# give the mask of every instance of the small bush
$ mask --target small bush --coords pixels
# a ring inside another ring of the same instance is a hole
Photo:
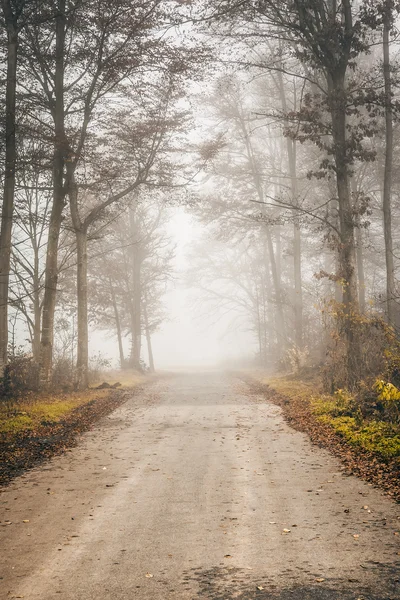
[[[39,366],[34,361],[32,356],[24,353],[20,353],[11,357],[5,368],[4,374],[0,381],[0,395],[3,400],[18,400],[20,397],[28,392],[37,391],[39,386]]]
[[[360,447],[367,451],[381,455],[385,459],[391,459],[400,456],[400,435],[397,428],[395,428],[389,424],[379,421],[372,421],[365,423],[360,427],[357,421],[354,417],[333,417],[329,415],[324,415],[319,417],[320,421],[332,426],[334,430],[341,434],[349,444]]]
[[[52,381],[54,388],[58,389],[69,390],[73,388],[74,384],[75,376],[74,367],[72,361],[69,359],[61,356],[55,360],[53,364]]]
[[[111,365],[111,361],[104,357],[100,352],[90,358],[89,363],[89,384],[92,385],[98,382],[102,379],[102,375],[105,370],[109,369]]]

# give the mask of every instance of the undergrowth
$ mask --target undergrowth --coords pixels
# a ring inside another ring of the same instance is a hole
[[[80,392],[75,392],[44,394],[29,392],[18,398],[0,401],[0,435],[16,435],[24,431],[33,430],[43,425],[48,425],[59,422],[74,410],[97,399],[104,398],[110,393],[109,389],[99,389],[93,388]],[[125,373],[117,372],[111,372],[104,377],[111,385],[117,382],[121,383],[121,388],[135,387],[144,381],[144,375],[129,371]]]
[[[359,399],[345,390],[339,390],[332,395],[324,394],[320,383],[316,380],[312,382],[305,382],[292,377],[258,377],[260,382],[269,386],[290,400],[303,403],[308,406],[310,411],[318,421],[330,427],[345,440],[351,447],[360,448],[385,460],[389,460],[400,457],[400,425],[398,417],[398,406],[400,391],[392,384],[388,384],[382,381],[377,381],[370,392],[373,401],[369,404],[367,412],[360,403]]]

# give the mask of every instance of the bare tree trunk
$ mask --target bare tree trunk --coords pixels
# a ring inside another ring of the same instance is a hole
[[[264,358],[263,349],[262,330],[260,310],[260,302],[258,292],[256,289],[255,305],[256,319],[256,326],[258,342],[259,362],[260,366],[264,365],[263,364]]]
[[[357,185],[354,176],[351,180],[351,184],[353,197],[353,204],[356,214],[355,232],[356,248],[357,269],[358,281],[358,290],[359,296],[360,312],[364,314],[366,305],[365,286],[364,258],[363,255],[363,241],[362,237],[359,210],[358,192]]]
[[[6,121],[5,168],[0,238],[0,376],[2,375],[7,362],[8,338],[8,299],[11,252],[11,240],[14,206],[16,159],[16,92],[18,41],[18,31],[15,17],[9,0],[3,0],[2,4],[7,33],[7,73],[6,96]]]
[[[143,305],[143,309],[145,325],[146,337],[148,354],[149,362],[149,368],[150,372],[154,373],[155,369],[154,358],[152,346],[151,336],[149,324],[147,308],[147,304],[146,299]]]
[[[141,348],[142,326],[141,322],[142,314],[142,301],[141,297],[142,293],[141,286],[141,255],[137,224],[135,216],[135,206],[133,206],[130,211],[130,220],[133,244],[132,248],[133,258],[133,313],[132,348],[131,356],[133,368],[140,370],[141,366],[140,362],[141,356]]]
[[[35,289],[34,308],[34,323],[32,339],[32,349],[33,359],[35,363],[39,364],[40,358],[40,343],[41,321],[41,314],[40,299],[36,293]]]
[[[385,90],[385,114],[386,130],[385,134],[386,138],[385,166],[383,192],[383,212],[386,266],[386,284],[387,306],[387,316],[389,324],[394,326],[398,325],[396,312],[395,287],[395,272],[393,254],[392,229],[391,202],[392,177],[393,155],[393,122],[392,99],[392,88],[390,66],[390,10],[387,6],[384,17],[383,48],[383,63]]]
[[[351,386],[358,379],[361,353],[360,342],[353,316],[359,312],[357,286],[356,259],[354,233],[354,226],[350,191],[349,186],[349,175],[347,161],[346,126],[346,109],[345,78],[343,73],[339,73],[334,78],[329,76],[328,81],[330,100],[330,110],[331,114],[337,189],[338,195],[340,233],[339,253],[340,275],[343,282],[343,288],[344,320],[343,325],[346,342],[347,370],[348,379]]]
[[[286,339],[284,321],[284,317],[282,301],[281,287],[281,283],[279,278],[279,274],[277,269],[274,250],[271,232],[268,226],[265,227],[269,261],[271,271],[273,284],[275,292],[276,314],[276,328],[278,343],[281,349],[284,350],[286,346]]]
[[[288,137],[286,137],[286,144],[291,190],[291,201],[294,207],[292,212],[293,216],[293,240],[294,246],[293,250],[294,254],[293,258],[294,274],[294,311],[295,333],[295,344],[300,350],[303,346],[303,302],[302,279],[302,266],[301,261],[302,257],[300,221],[298,213],[296,209],[298,199],[297,170],[297,161],[296,142]],[[287,118],[287,106],[285,89],[283,80],[282,71],[278,71],[279,88],[283,113],[284,113],[285,125],[289,124]],[[296,104],[296,97],[293,103]]]
[[[120,368],[123,369],[125,362],[123,346],[122,339],[122,334],[118,308],[115,295],[114,287],[113,287],[111,279],[109,279],[109,283],[111,292],[114,315],[117,334],[119,352],[120,362]]]
[[[360,312],[365,314],[366,304],[366,293],[365,274],[364,265],[363,246],[363,242],[361,228],[358,226],[356,229],[356,246],[357,264],[358,284],[359,298]]]
[[[56,59],[55,82],[55,109],[54,113],[55,129],[55,135],[53,165],[53,203],[50,218],[46,260],[42,323],[40,370],[40,382],[43,387],[49,387],[51,380],[53,351],[54,323],[58,276],[58,250],[59,238],[62,220],[62,213],[65,205],[64,172],[64,166],[66,147],[64,125],[64,55],[65,33],[65,0],[58,0],[58,13],[56,17]]]
[[[78,334],[77,353],[77,389],[81,390],[88,388],[88,300],[87,277],[87,230],[83,227],[79,230],[75,230],[77,246],[77,330]]]

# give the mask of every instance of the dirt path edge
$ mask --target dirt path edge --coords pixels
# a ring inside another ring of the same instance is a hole
[[[141,387],[119,390],[111,390],[107,396],[95,398],[71,411],[68,415],[58,422],[45,424],[33,430],[24,431],[10,439],[5,436],[0,441],[0,486],[5,486],[18,476],[76,445],[81,434],[89,430],[101,419],[115,410],[141,389]]]
[[[344,474],[350,476],[355,475],[372,484],[381,490],[396,502],[400,504],[400,460],[385,461],[375,455],[360,448],[356,448],[347,443],[343,437],[329,426],[319,421],[312,412],[308,403],[282,394],[269,385],[261,383],[250,376],[236,373],[239,378],[248,385],[252,393],[262,395],[275,404],[281,407],[285,419],[291,427],[308,435],[315,445],[328,450],[342,461]]]

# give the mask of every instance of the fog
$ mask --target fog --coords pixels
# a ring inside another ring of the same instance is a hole
[[[232,320],[235,316],[234,312],[221,318],[221,315],[209,315],[208,319],[196,313],[195,302],[199,291],[194,287],[190,287],[186,281],[193,244],[200,241],[204,232],[204,226],[184,208],[177,208],[173,210],[167,229],[175,248],[174,267],[174,281],[168,285],[163,301],[167,316],[166,321],[158,332],[153,335],[153,346],[155,363],[158,369],[174,370],[219,368],[238,362],[245,357],[252,356],[255,351],[253,336],[242,328],[232,327]],[[117,341],[108,333],[100,333],[94,329],[91,334],[90,345],[91,355],[100,352],[104,358],[110,359],[113,367],[119,367]],[[124,348],[129,355],[129,339],[125,339]],[[148,365],[148,353],[144,350],[144,360]]]
[[[101,11],[85,0],[77,12],[49,14],[38,5],[39,20],[16,13],[18,43],[3,39],[3,76],[0,83],[4,99],[2,244],[0,250],[0,369],[23,358],[39,376],[40,386],[71,385],[83,389],[89,385],[90,372],[112,367],[142,371],[212,365],[244,365],[287,372],[323,368],[331,388],[354,386],[386,369],[380,357],[392,355],[400,326],[399,285],[399,126],[398,43],[388,35],[396,27],[395,14],[386,22],[380,9],[367,3],[353,3],[346,15],[325,2],[314,4],[306,23],[294,4],[283,19],[276,4],[192,2],[155,3],[147,15],[145,5],[122,1],[115,9],[100,0]],[[333,31],[315,33],[313,11],[326,15],[321,22],[332,23]],[[350,30],[354,32],[349,46],[342,41]],[[316,50],[315,37],[328,43]],[[4,71],[6,63],[16,74],[11,77]]]

